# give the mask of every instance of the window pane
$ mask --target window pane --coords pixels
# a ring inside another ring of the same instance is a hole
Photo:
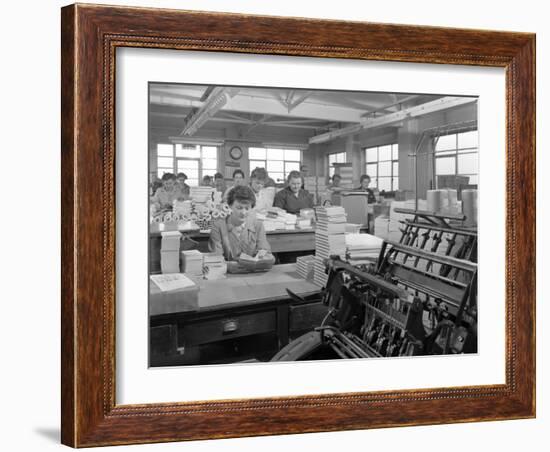
[[[269,176],[274,179],[276,183],[281,183],[285,181],[284,174],[281,172],[277,172],[275,173],[270,173]]]
[[[195,187],[199,185],[198,178],[194,178],[192,179],[190,178],[186,180],[186,183],[187,185]]]
[[[367,148],[366,151],[366,161],[369,162],[375,162],[378,160],[378,156],[377,151],[379,150],[375,147],[376,148]]]
[[[183,171],[183,172],[192,170],[196,170],[198,175],[199,164],[199,160],[184,160],[178,159],[177,162],[177,166],[178,172]]]
[[[394,191],[399,190],[399,179],[398,177],[394,177],[393,180],[393,189]]]
[[[264,168],[266,167],[266,163],[265,160],[251,160],[250,163],[250,168],[251,172],[257,167]]]
[[[284,150],[282,149],[267,149],[267,159],[270,160],[284,160]]]
[[[331,167],[329,167],[329,176],[331,177],[333,176],[335,172],[335,168]]]
[[[267,163],[267,170],[269,173],[274,172],[284,172],[284,162],[282,161],[272,161],[268,160]]]
[[[176,150],[176,156],[178,157],[195,158],[199,158],[200,156],[200,151],[198,147],[199,146],[189,145],[176,144],[175,146]]]
[[[443,158],[436,158],[436,175],[454,175],[456,170],[455,165],[455,157],[445,157]]]
[[[208,146],[203,146],[202,149],[202,157],[204,158],[213,159],[217,159],[217,149],[216,147]]]
[[[477,153],[472,153],[468,154],[458,154],[458,174],[467,174],[478,173],[478,157]]]
[[[337,159],[336,160],[337,163],[346,163],[346,154],[345,152],[341,152],[341,153],[336,154]]]
[[[157,144],[157,155],[160,156],[172,156],[173,154],[173,145],[171,144]]]
[[[300,163],[298,162],[285,162],[285,173],[287,174],[291,171],[296,170],[294,171],[299,171],[300,169]]]
[[[393,144],[392,147],[392,159],[394,160],[398,160],[398,144]]]
[[[371,177],[371,179],[377,178],[377,164],[375,163],[373,164],[367,164],[366,166],[366,170],[367,174]]]
[[[399,164],[396,162],[394,162],[393,165],[393,175],[394,177],[398,176],[399,173],[398,168],[399,168]]]
[[[379,178],[378,179],[378,188],[381,192],[383,190],[387,191],[391,191],[391,178],[389,177],[381,177]]]
[[[284,153],[284,159],[288,161],[295,161],[299,162],[301,159],[301,151],[299,150],[285,150]]]
[[[470,132],[458,133],[458,147],[462,149],[467,148],[478,148],[478,131],[472,131]]]
[[[456,149],[456,134],[450,134],[452,135],[447,135],[441,136],[438,138],[437,143],[435,149],[436,151],[443,150]]]
[[[388,162],[380,162],[378,168],[378,176],[391,176],[391,168],[392,162],[390,161],[386,161]]]
[[[213,159],[207,158],[206,159],[202,159],[203,166],[203,170],[211,170],[216,171],[217,169],[217,159]]]
[[[173,166],[173,158],[171,157],[158,157],[157,164],[158,167],[172,168]]]
[[[392,149],[391,145],[385,145],[387,146],[383,146],[379,147],[379,161],[391,160],[392,156]]]
[[[256,148],[253,147],[249,148],[249,158],[252,159],[261,160],[265,160],[266,156],[266,152],[265,148]]]

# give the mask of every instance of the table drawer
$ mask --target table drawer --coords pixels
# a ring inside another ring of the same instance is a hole
[[[321,325],[321,323],[328,311],[328,307],[319,301],[320,302],[290,306],[290,318],[289,327],[290,331],[298,331],[312,329]]]
[[[277,316],[275,310],[261,312],[231,315],[226,316],[219,318],[200,320],[195,322],[182,325],[180,330],[186,346],[204,344],[239,337],[276,331],[277,325]]]

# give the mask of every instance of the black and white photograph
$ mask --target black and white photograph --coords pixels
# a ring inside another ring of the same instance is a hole
[[[150,367],[408,357],[477,353],[478,150],[478,97],[439,94],[354,91],[150,82],[148,87],[149,361]]]

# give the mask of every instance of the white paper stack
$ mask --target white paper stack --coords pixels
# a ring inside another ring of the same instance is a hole
[[[341,179],[340,187],[345,188],[351,189],[354,188],[353,179],[353,168],[351,163],[336,163],[332,165],[335,167],[335,174],[340,175]]]
[[[370,234],[346,234],[345,237],[346,242],[347,258],[348,262],[353,265],[356,265],[375,262],[378,258],[383,243],[383,239]]]
[[[167,232],[161,232],[161,270],[163,274],[172,273],[180,273],[179,262],[179,256],[180,242],[182,234],[177,231],[171,231]]]
[[[223,256],[211,253],[207,253],[203,255],[203,263],[204,275],[205,279],[209,280],[222,279],[226,277],[227,269],[227,265]]]
[[[202,186],[196,187],[190,187],[190,198],[197,203],[201,203],[201,204],[205,203],[210,200],[213,200],[214,193],[216,193],[216,189],[212,187]]]
[[[317,220],[315,232],[315,250],[314,277],[314,282],[322,286],[326,284],[327,276],[325,273],[325,266],[322,260],[333,255],[338,255],[341,259],[345,258],[346,251],[345,234],[346,217],[345,210],[339,206],[321,207],[316,208],[316,212]]]
[[[326,267],[323,258],[315,256],[314,264],[313,283],[321,287],[326,287],[328,276],[326,273]]]
[[[311,218],[299,218],[296,223],[296,227],[299,229],[308,229],[312,227],[312,222]]]
[[[203,253],[197,250],[188,250],[186,251],[182,251],[182,260],[183,272],[192,276],[202,276],[203,272]]]
[[[299,275],[304,279],[308,280],[312,280],[314,275],[314,268],[315,256],[311,255],[307,255],[305,256],[301,256],[296,259],[296,270]]]

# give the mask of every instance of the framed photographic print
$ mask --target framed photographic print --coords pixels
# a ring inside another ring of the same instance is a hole
[[[535,416],[535,128],[535,38],[532,34],[87,5],[62,8],[62,443],[77,447],[521,418]]]

